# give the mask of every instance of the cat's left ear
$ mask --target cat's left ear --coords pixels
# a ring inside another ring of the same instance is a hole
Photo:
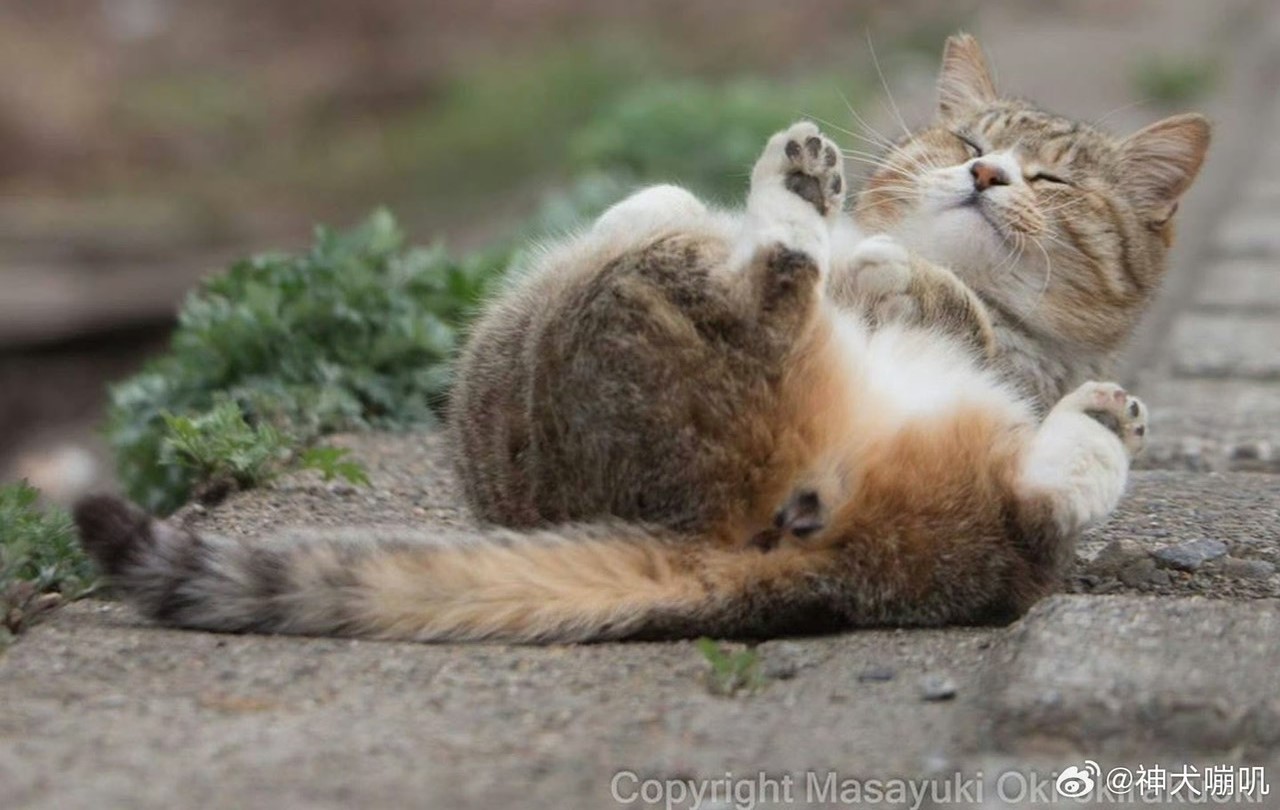
[[[1185,114],[1171,117],[1155,123],[1128,137],[1120,144],[1120,167],[1124,185],[1138,212],[1153,227],[1162,226],[1172,217],[1180,197],[1189,188],[1199,171],[1210,142],[1210,124],[1204,117],[1196,114]]]
[[[938,113],[944,119],[967,115],[997,99],[996,89],[982,49],[976,38],[966,33],[958,33],[949,37],[945,43],[941,68],[937,83],[938,93]]]

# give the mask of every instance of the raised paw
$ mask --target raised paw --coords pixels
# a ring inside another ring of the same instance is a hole
[[[816,125],[808,121],[801,121],[772,136],[753,173],[753,183],[779,181],[786,190],[811,204],[820,215],[827,217],[835,215],[842,209],[845,190],[845,183],[840,149],[824,136]]]
[[[912,271],[909,253],[897,240],[885,235],[876,235],[863,240],[849,256],[840,272],[847,275],[847,283],[851,285],[853,297],[875,325],[897,320],[909,320],[918,316],[918,303],[910,293]]]
[[[1144,448],[1146,440],[1148,412],[1146,406],[1138,398],[1130,396],[1121,386],[1111,383],[1089,381],[1085,383],[1064,399],[1062,404],[1077,408],[1106,427],[1118,436],[1131,456],[1136,455]]]

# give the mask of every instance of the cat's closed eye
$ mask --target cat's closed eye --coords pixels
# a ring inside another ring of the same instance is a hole
[[[971,138],[960,132],[953,132],[956,138],[961,141],[964,145],[971,158],[982,157],[985,153],[983,147]]]
[[[1027,178],[1028,182],[1043,182],[1062,185],[1073,185],[1070,181],[1058,175],[1043,171],[1038,171]]]

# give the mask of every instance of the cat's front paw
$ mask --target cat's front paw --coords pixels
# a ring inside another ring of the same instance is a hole
[[[912,271],[910,254],[898,241],[887,235],[875,235],[861,241],[847,258],[847,266],[840,270],[847,275],[853,291],[853,296],[874,324],[878,325],[893,321],[916,319],[919,314],[917,301],[910,293]]]
[[[824,217],[833,216],[842,210],[845,187],[840,149],[821,133],[817,125],[808,121],[800,121],[771,138],[753,173],[753,183],[779,181],[786,190],[809,203]]]
[[[1119,437],[1131,457],[1141,452],[1146,443],[1148,411],[1144,403],[1136,397],[1130,396],[1119,384],[1091,381],[1083,384],[1064,399],[1064,403],[1077,408],[1109,429]]]

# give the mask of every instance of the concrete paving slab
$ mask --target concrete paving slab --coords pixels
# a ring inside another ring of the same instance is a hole
[[[1145,600],[1140,598],[1059,596],[1038,604],[992,651],[983,687],[990,713],[990,741],[998,751],[1077,750],[1113,756],[1228,754],[1242,751],[1266,755],[1280,745],[1280,687],[1274,674],[1280,670],[1280,602],[1269,600],[1244,603],[1190,599]]]
[[[1141,381],[1131,387],[1150,407],[1150,431],[1147,449],[1135,462],[1140,469],[1172,469],[1202,471],[1229,471],[1280,472],[1280,382],[1220,379],[1160,379]]]
[[[1185,314],[1173,326],[1169,351],[1175,375],[1190,377],[1280,379],[1280,321],[1272,317],[1252,315],[1233,315]]]
[[[119,605],[88,601],[72,606],[16,644],[0,661],[0,808],[342,807],[611,807],[610,782],[619,770],[649,776],[748,774],[838,770],[849,777],[922,772],[948,752],[976,746],[976,678],[986,649],[1001,630],[878,631],[762,644],[757,650],[770,682],[757,694],[729,698],[712,695],[705,686],[706,663],[692,643],[528,647],[391,644],[345,640],[268,638],[169,631],[144,626]],[[952,700],[924,701],[921,683],[926,676],[946,677],[957,687]]]
[[[1272,257],[1280,256],[1280,229],[1276,225],[1280,212],[1272,208],[1255,205],[1242,209],[1238,209],[1222,220],[1215,241],[1216,248],[1226,256]],[[1264,191],[1267,185],[1261,184],[1259,189]]]
[[[1244,259],[1226,259],[1206,267],[1202,272],[1200,288],[1195,297],[1194,303],[1197,307],[1220,309],[1229,308],[1252,311],[1280,309],[1280,260]]]

